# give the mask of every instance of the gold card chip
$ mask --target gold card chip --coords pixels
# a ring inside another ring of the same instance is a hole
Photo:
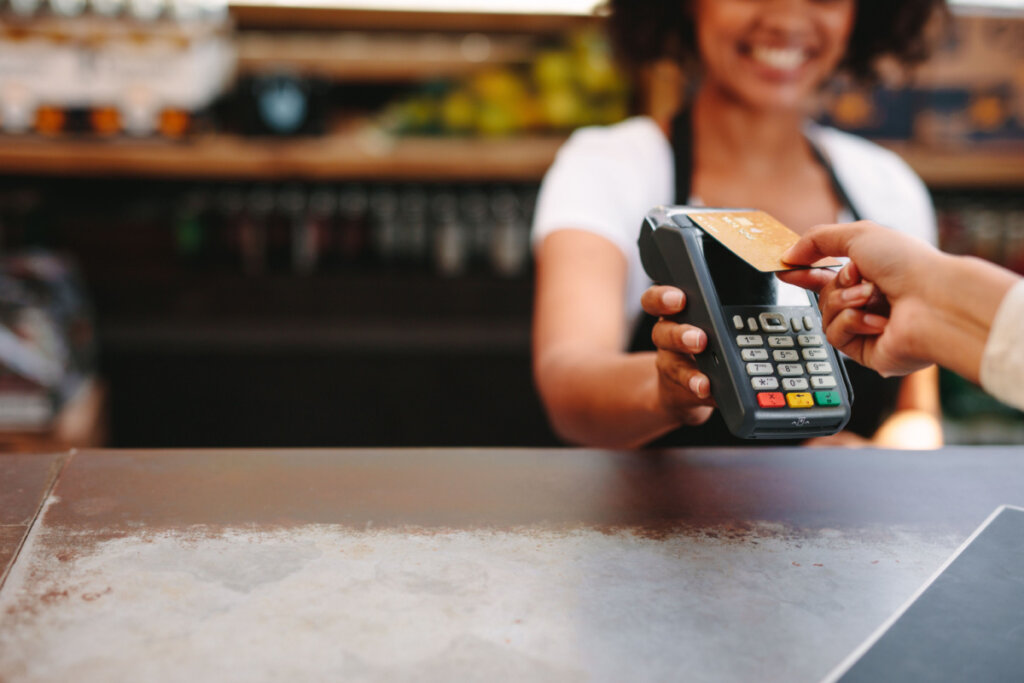
[[[709,235],[752,266],[762,272],[775,272],[803,268],[785,263],[781,257],[800,237],[796,233],[768,214],[762,211],[700,211],[685,214]],[[840,261],[833,258],[825,258],[815,263],[810,267],[825,267],[842,265]]]

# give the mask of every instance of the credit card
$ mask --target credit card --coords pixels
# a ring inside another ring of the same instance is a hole
[[[785,263],[781,257],[788,249],[800,239],[799,235],[765,212],[753,210],[714,210],[702,211],[697,209],[692,212],[687,211],[686,215],[709,235],[742,259],[761,272],[774,272],[805,268]],[[840,266],[841,262],[833,258],[825,258],[815,263],[810,267],[821,267]]]

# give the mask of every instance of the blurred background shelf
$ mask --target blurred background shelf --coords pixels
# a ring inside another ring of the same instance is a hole
[[[181,142],[150,140],[87,141],[83,140],[8,139],[0,141],[0,169],[3,174],[30,174],[48,176],[120,176],[191,179],[325,179],[392,180],[415,179],[450,180],[539,180],[565,138],[558,136],[486,140],[438,138],[391,138],[381,134],[344,133],[317,138],[282,140],[256,140],[216,133]],[[1024,168],[1019,176],[1024,183]]]
[[[979,143],[968,149],[940,150],[902,143],[892,143],[885,145],[902,156],[931,189],[960,188],[971,188],[1004,189],[1024,188],[1024,142],[1007,144]]]
[[[600,20],[590,15],[557,13],[539,14],[517,12],[380,10],[333,7],[306,7],[291,5],[274,6],[257,2],[247,3],[232,2],[231,15],[240,30],[263,29],[335,29],[427,31],[550,34],[558,34],[583,26],[592,26]]]
[[[523,35],[501,36],[488,36],[478,33],[464,34],[427,34],[411,38],[407,35],[391,32],[377,35],[348,30],[337,33],[294,32],[290,33],[252,32],[240,35],[236,41],[239,71],[246,74],[287,69],[305,75],[347,82],[420,82],[425,80],[462,77],[488,65],[527,64],[536,51],[536,39]]]
[[[396,180],[539,181],[565,138],[559,135],[489,139],[432,137],[393,137],[368,131],[361,133],[340,133],[317,138],[281,140],[258,140],[223,134],[201,135],[187,141],[135,140],[97,141],[87,140],[5,139],[0,142],[0,167],[4,175],[27,174],[46,176],[121,176],[188,179],[313,180]],[[1009,145],[976,144],[970,150],[939,150],[892,142],[886,145],[902,156],[932,189],[957,188],[1024,188],[1024,143]]]

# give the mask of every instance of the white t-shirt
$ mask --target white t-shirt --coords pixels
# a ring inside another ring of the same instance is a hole
[[[982,387],[998,399],[1024,411],[1024,355],[1020,349],[1020,341],[1024,336],[1024,280],[1015,285],[1005,296],[996,313],[984,351],[980,371],[980,382]]]
[[[674,156],[671,144],[657,124],[649,117],[635,117],[611,126],[581,128],[574,132],[559,151],[543,181],[537,202],[532,235],[534,245],[556,230],[569,228],[586,230],[608,239],[622,251],[628,262],[624,315],[630,330],[641,312],[640,295],[652,283],[643,270],[636,242],[643,217],[654,206],[675,204]],[[876,144],[835,129],[809,124],[805,134],[832,164],[836,176],[861,217],[936,243],[935,213],[925,186],[901,158]]]

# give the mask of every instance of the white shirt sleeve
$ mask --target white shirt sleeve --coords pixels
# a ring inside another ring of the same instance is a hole
[[[532,239],[535,245],[553,231],[569,228],[586,230],[607,238],[627,254],[634,252],[640,224],[647,210],[663,201],[666,194],[671,196],[671,172],[672,165],[671,148],[654,122],[647,117],[635,117],[613,126],[581,128],[574,132],[559,151],[553,164],[545,175],[538,197],[533,226]]]
[[[534,247],[551,233],[565,229],[583,230],[607,239],[621,251],[628,263],[623,313],[629,327],[640,313],[640,296],[650,282],[640,263],[637,241],[641,221],[653,206],[672,203],[674,179],[672,149],[660,127],[649,117],[635,117],[611,126],[581,128],[574,132],[559,151],[554,162],[544,177],[538,196],[531,237]]]
[[[1015,285],[1005,296],[998,309],[983,354],[980,371],[980,381],[982,388],[1001,401],[1024,411],[1024,354],[1021,349],[1021,341],[1024,337],[1024,279]]]

